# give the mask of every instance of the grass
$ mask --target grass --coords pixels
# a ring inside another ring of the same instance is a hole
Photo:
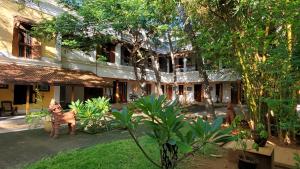
[[[82,169],[129,169],[157,169],[154,165],[147,160],[132,140],[123,140],[105,144],[100,144],[84,149],[61,153],[53,157],[43,159],[35,163],[25,166],[26,169]],[[159,154],[155,144],[150,142],[144,136],[141,140],[141,144],[145,147],[150,156],[154,158],[157,161],[159,161]]]
[[[141,152],[133,141],[134,140],[128,139],[130,140],[122,140],[104,144],[100,144],[84,149],[75,150],[67,152],[60,153],[55,156],[43,159],[32,164],[25,166],[25,169],[88,169],[159,169],[149,162]],[[139,140],[143,146],[148,154],[157,162],[159,162],[159,151],[155,143],[151,142],[148,137],[143,137]],[[219,150],[216,145],[211,144],[207,144],[202,150],[197,153],[197,159],[207,157],[211,154],[220,154]],[[186,168],[194,168],[195,163],[193,159],[188,158],[182,163],[177,167],[181,169]]]

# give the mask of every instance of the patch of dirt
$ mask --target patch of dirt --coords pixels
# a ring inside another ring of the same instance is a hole
[[[287,144],[281,141],[280,141],[279,137],[277,137],[271,136],[273,137],[269,137],[268,141],[271,143],[281,147],[294,149],[299,150],[300,150],[300,145],[296,144],[294,140],[292,140],[291,144]]]
[[[185,160],[183,162],[179,167],[183,169],[238,169],[237,164],[234,160],[233,160],[228,156],[230,155],[227,150],[223,150],[216,155],[219,156],[220,154],[220,157],[205,156],[196,154],[197,155],[192,156]]]

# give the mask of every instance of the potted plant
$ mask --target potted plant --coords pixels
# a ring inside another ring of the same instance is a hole
[[[258,123],[255,127],[254,131],[252,132],[252,136],[254,140],[254,141],[258,146],[259,147],[264,147],[266,145],[268,138],[268,133],[265,129],[265,127],[262,123]]]
[[[257,165],[257,161],[250,157],[246,156],[246,152],[245,154],[247,147],[247,141],[246,139],[250,136],[249,131],[243,130],[241,130],[237,135],[237,146],[239,146],[241,148],[242,152],[241,156],[239,157],[238,166],[239,169],[256,169]]]
[[[257,167],[258,162],[254,159],[248,156],[246,156],[247,142],[249,139],[251,135],[251,133],[250,128],[244,126],[248,126],[248,122],[242,117],[237,115],[232,124],[236,131],[235,133],[236,135],[236,140],[235,138],[236,144],[236,145],[240,150],[241,148],[241,154],[239,157],[238,164],[238,168],[241,169],[256,169]],[[244,124],[246,121],[247,125]]]

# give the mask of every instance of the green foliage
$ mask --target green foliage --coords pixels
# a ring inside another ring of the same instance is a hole
[[[224,143],[233,140],[230,134],[231,128],[225,130],[221,130],[222,118],[216,119],[212,124],[199,118],[196,122],[191,122],[185,121],[180,109],[175,101],[172,102],[168,101],[164,95],[157,97],[152,95],[150,96],[142,97],[133,103],[134,106],[145,114],[147,117],[140,121],[141,118],[137,118],[133,119],[133,112],[129,111],[126,107],[121,111],[113,111],[113,115],[119,123],[128,129],[131,134],[139,123],[139,122],[143,122],[148,129],[147,135],[156,142],[161,150],[160,152],[162,168],[171,168],[175,167],[178,159],[177,157],[178,153],[174,153],[172,149],[165,149],[165,145],[168,145],[176,150],[178,146],[180,154],[184,154],[183,157],[187,156],[188,153],[192,153],[201,149],[205,144],[210,143],[214,144],[219,143]],[[165,159],[164,151],[166,151],[172,155],[166,157],[171,158],[172,159]],[[164,165],[170,161],[171,166],[166,166]],[[133,136],[133,139],[137,140]]]
[[[261,123],[257,123],[259,124],[256,124],[255,130],[258,134],[260,138],[268,139],[266,138],[268,138],[268,134],[265,128],[265,125]]]
[[[40,110],[42,111],[35,112],[31,112],[28,114],[26,114],[25,121],[33,127],[38,127],[36,126],[40,125],[42,120],[51,120],[50,117],[51,114],[46,110]]]
[[[276,2],[270,1],[255,1],[257,0],[241,1],[198,0],[196,1],[182,1],[181,3],[198,36],[196,38],[201,49],[201,55],[206,59],[210,61],[212,66],[217,65],[220,60],[225,62],[225,67],[235,68],[242,76],[244,90],[250,113],[255,122],[259,122],[265,116],[267,111],[274,108],[269,106],[265,108],[263,98],[274,99],[279,101],[294,98],[295,87],[299,82],[299,32],[300,24],[299,19],[300,15],[298,11],[300,5],[300,1],[280,1]],[[282,118],[290,116],[293,113],[289,111],[282,111],[274,111],[280,122]],[[282,103],[281,107],[286,104],[290,108],[295,108],[290,104]],[[293,40],[287,39],[290,32]],[[288,29],[288,25],[291,25],[291,30]]]
[[[298,153],[294,153],[294,157],[295,163],[294,169],[300,169],[300,157]]]
[[[97,133],[100,128],[103,125],[107,127],[108,122],[105,117],[105,116],[108,112],[110,108],[109,99],[108,99],[104,97],[98,97],[100,98],[95,98],[89,99],[84,102],[82,102],[78,100],[76,102],[72,102],[70,106],[70,108],[76,112],[76,118],[78,118],[82,127],[84,131],[91,133]]]

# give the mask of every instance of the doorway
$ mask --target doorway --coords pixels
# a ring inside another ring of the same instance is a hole
[[[103,88],[95,88],[85,87],[84,90],[84,100],[89,100],[87,99],[102,97],[103,95]]]
[[[238,87],[237,83],[231,83],[231,103],[236,104],[238,103]]]
[[[202,101],[202,85],[200,84],[195,84],[194,87],[194,97],[195,101],[200,102]]]

